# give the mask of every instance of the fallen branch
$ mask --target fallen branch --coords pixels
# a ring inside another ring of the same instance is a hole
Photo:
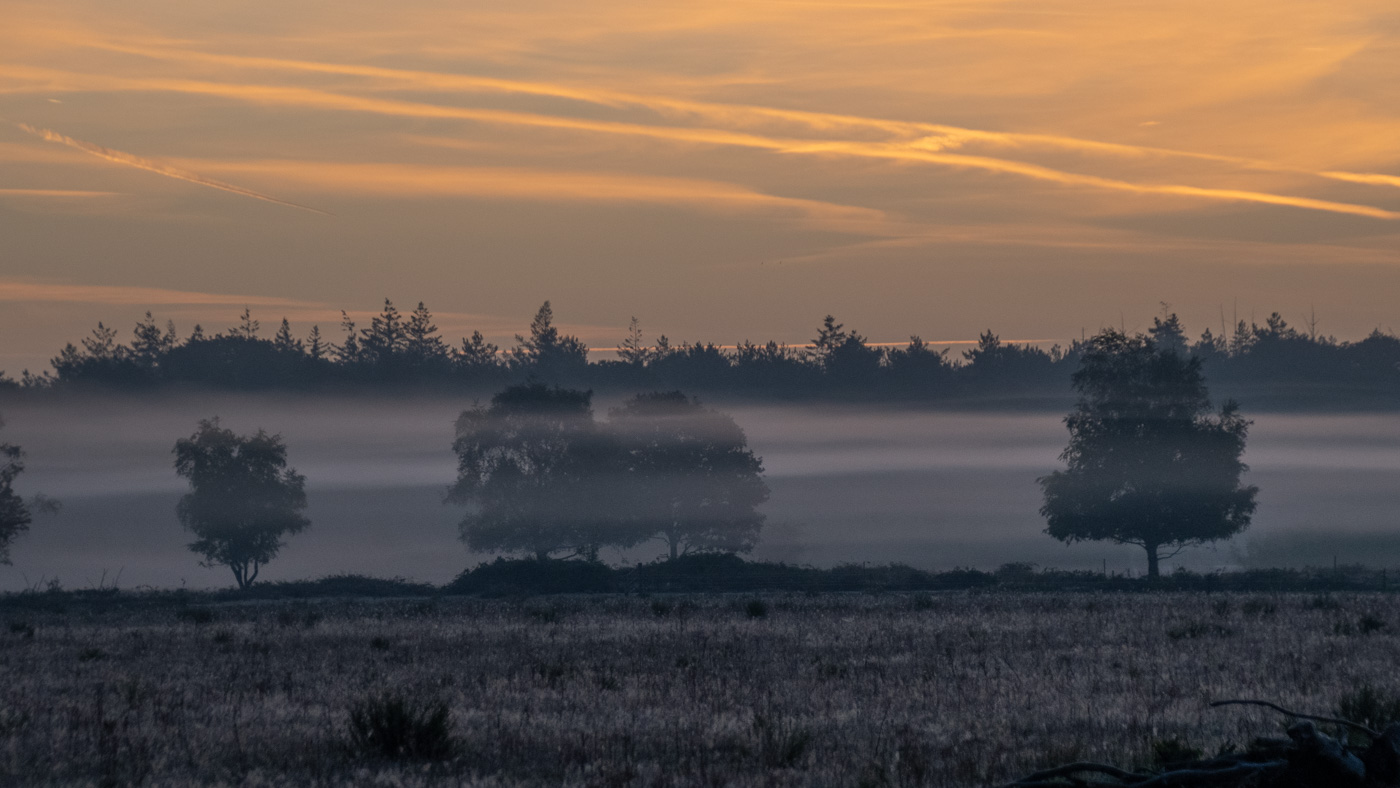
[[[1229,705],[1256,705],[1269,708],[1290,717],[1339,725],[1363,732],[1367,734],[1374,739],[1380,736],[1379,732],[1363,724],[1340,718],[1312,715],[1295,712],[1267,701],[1247,699],[1229,699],[1213,702],[1209,704],[1211,708]]]
[[[1296,712],[1264,700],[1230,699],[1210,703],[1211,708],[1233,705],[1259,705],[1298,720],[1287,729],[1288,739],[1258,739],[1247,752],[1227,754],[1164,766],[1162,772],[1132,771],[1094,762],[1077,762],[1038,771],[1001,788],[1240,788],[1315,788],[1376,788],[1400,786],[1400,725],[1392,725],[1383,734],[1352,720]],[[1319,731],[1317,721],[1368,734],[1372,742],[1366,747],[1353,746]]]

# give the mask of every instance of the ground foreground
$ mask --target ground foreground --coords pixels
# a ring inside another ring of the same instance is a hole
[[[1378,594],[1118,594],[949,592],[932,594],[467,598],[203,603],[131,600],[47,602],[12,597],[0,604],[0,782],[31,784],[225,784],[736,785],[995,785],[1050,765],[1086,759],[1126,766],[1151,765],[1157,755],[1194,749],[1209,753],[1281,731],[1283,718],[1262,708],[1206,706],[1223,698],[1264,698],[1301,711],[1329,714],[1368,686],[1384,696],[1400,688],[1400,597]]]

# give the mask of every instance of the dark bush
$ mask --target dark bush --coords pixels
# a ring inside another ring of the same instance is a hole
[[[450,756],[455,746],[451,734],[452,723],[447,704],[441,700],[416,700],[388,693],[368,697],[355,704],[350,710],[349,735],[351,750],[362,756],[379,757],[400,760],[436,760]]]
[[[1388,626],[1383,620],[1368,614],[1362,617],[1358,622],[1357,629],[1361,634],[1369,634],[1385,630]]]
[[[1200,750],[1189,746],[1178,738],[1155,740],[1152,745],[1154,764],[1160,768],[1165,768],[1200,759],[1204,753]]]
[[[1391,723],[1400,722],[1400,696],[1379,690],[1367,683],[1338,699],[1337,714],[1341,718],[1360,723],[1376,730],[1382,730]]]
[[[199,607],[188,607],[177,610],[175,614],[178,620],[185,621],[200,625],[210,623],[215,620],[215,615],[213,611],[207,608]]]
[[[617,590],[614,571],[602,562],[571,560],[510,559],[498,558],[494,562],[484,563],[462,573],[444,589],[450,594],[480,594],[494,596],[570,593],[603,593]]]
[[[782,720],[767,715],[755,713],[752,727],[760,759],[767,768],[788,768],[796,765],[808,749],[812,739],[812,733],[806,728],[795,724],[789,720]]]

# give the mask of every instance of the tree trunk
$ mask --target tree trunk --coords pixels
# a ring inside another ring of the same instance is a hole
[[[1148,560],[1148,578],[1156,578],[1160,577],[1159,566],[1159,554],[1158,556],[1159,545],[1155,544],[1147,544],[1143,546],[1146,551]]]
[[[676,561],[678,557],[678,539],[668,536],[667,542],[668,540],[671,561]]]

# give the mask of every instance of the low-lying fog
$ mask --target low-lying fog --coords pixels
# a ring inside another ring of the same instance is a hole
[[[28,467],[15,486],[26,497],[40,491],[63,502],[62,513],[37,519],[12,548],[13,567],[0,566],[0,589],[16,590],[58,578],[66,588],[90,588],[119,576],[121,587],[227,586],[233,581],[227,568],[202,569],[173,511],[187,484],[172,471],[171,445],[194,431],[197,419],[216,415],[240,434],[261,427],[283,434],[292,464],[307,477],[311,529],[293,538],[261,577],[268,580],[309,578],[353,572],[442,583],[488,556],[470,554],[458,539],[459,508],[442,504],[443,492],[455,475],[451,425],[465,400],[332,400],[207,396],[154,402],[111,398],[66,405],[11,402],[1,414],[7,423],[0,440],[23,446]],[[826,566],[847,562],[900,562],[934,570],[966,566],[988,569],[1017,560],[1052,567],[1143,571],[1141,549],[1098,544],[1061,545],[1043,534],[1037,478],[1056,468],[1067,436],[1059,414],[978,414],[914,411],[745,406],[726,408],[747,432],[751,447],[763,458],[771,491],[765,536],[754,556]],[[1355,562],[1376,566],[1400,565],[1400,417],[1393,415],[1257,415],[1246,456],[1261,502],[1251,530],[1228,544],[1189,550],[1163,567],[1297,566]],[[663,553],[658,543],[622,554],[604,554],[612,562],[649,560]],[[602,417],[612,403],[599,400],[594,410]]]

